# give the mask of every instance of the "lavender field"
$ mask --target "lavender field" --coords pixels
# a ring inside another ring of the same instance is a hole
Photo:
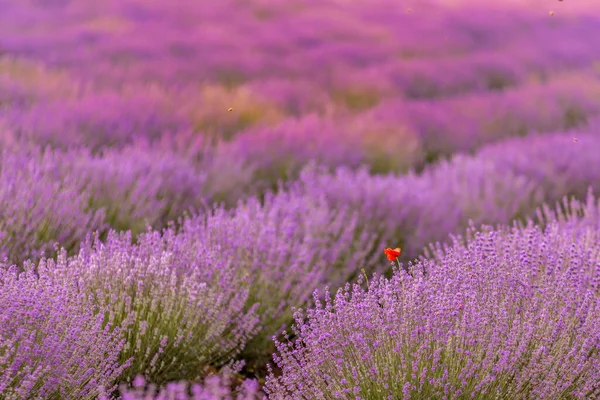
[[[36,399],[213,400],[600,399],[600,2],[596,0],[223,0],[0,0],[0,400]]]

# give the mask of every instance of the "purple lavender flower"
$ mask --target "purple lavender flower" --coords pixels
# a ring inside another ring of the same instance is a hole
[[[412,276],[401,270],[396,270],[390,279],[375,276],[367,282],[367,289],[360,282],[346,287],[314,308],[297,312],[293,343],[276,341],[279,353],[273,359],[282,372],[280,377],[271,372],[265,387],[270,399],[324,398],[431,398],[532,397],[544,399],[597,397],[600,377],[600,303],[598,299],[597,242],[600,238],[598,230],[564,230],[554,222],[544,231],[532,225],[523,229],[485,229],[464,243],[457,238],[453,247],[437,251],[434,258],[411,266]]]
[[[180,159],[171,152],[159,151],[141,146],[119,150],[108,150],[99,155],[93,155],[85,150],[56,151],[48,150],[44,152],[30,147],[17,144],[12,151],[5,150],[0,156],[0,200],[2,207],[0,214],[0,257],[7,257],[9,261],[18,264],[29,258],[35,259],[53,254],[57,244],[71,252],[76,250],[81,240],[90,232],[96,231],[105,232],[109,226],[121,230],[131,230],[136,235],[146,230],[148,226],[160,229],[170,221],[180,217],[186,212],[200,209],[213,199],[210,187],[202,173],[188,161]]]
[[[54,253],[57,243],[69,250],[75,249],[82,238],[90,231],[105,229],[103,210],[89,210],[87,202],[88,197],[71,184],[71,179],[61,171],[62,164],[59,154],[34,150],[17,150],[13,152],[6,150],[0,154],[0,257],[7,258],[9,262],[18,264],[29,258],[36,259]]]
[[[409,167],[422,161],[422,150],[418,137],[408,129],[373,118],[368,114],[349,119],[345,117],[326,119],[313,115],[306,116],[300,119],[289,119],[274,127],[249,130],[240,133],[233,140],[219,144],[215,152],[223,157],[228,156],[237,160],[241,160],[254,171],[254,182],[272,184],[281,179],[294,179],[304,166],[312,162],[331,168],[342,166],[357,168],[362,165],[368,165],[373,172],[406,171]]]
[[[141,373],[157,384],[179,379],[196,379],[205,375],[209,366],[226,364],[243,348],[248,339],[254,336],[258,327],[258,318],[255,311],[256,307],[248,303],[248,292],[244,276],[232,267],[231,260],[221,257],[218,248],[200,244],[189,250],[197,251],[198,257],[178,251],[178,241],[169,234],[164,240],[158,232],[149,232],[140,236],[137,244],[132,244],[130,233],[110,232],[105,243],[91,237],[83,243],[80,252],[68,260],[63,253],[52,267],[52,274],[57,281],[75,281],[80,292],[89,296],[90,305],[104,309],[104,323],[119,328],[125,340],[120,356],[120,361],[131,360],[130,366],[120,375],[121,381],[126,381]]]
[[[68,97],[62,96],[58,98],[44,99],[25,109],[16,108],[11,112],[5,112],[3,118],[8,126],[13,128],[21,139],[25,139],[43,146],[48,144],[54,147],[64,148],[85,145],[93,149],[115,146],[123,146],[132,142],[139,136],[151,141],[169,132],[189,129],[190,123],[186,118],[170,110],[163,93],[147,87],[121,89],[104,94],[100,93],[94,95],[78,96],[67,93]]]
[[[188,212],[198,210],[214,199],[208,183],[206,174],[186,159],[180,157],[175,153],[137,144],[137,146],[128,146],[122,149],[107,149],[99,155],[94,155],[85,150],[73,150],[62,155],[62,173],[71,181],[73,186],[86,195],[90,209],[104,210],[106,222],[116,230],[131,230],[134,236],[144,231],[149,227],[160,229],[166,226],[169,221],[175,220]]]
[[[229,211],[218,207],[212,212],[183,220],[180,228],[171,227],[162,232],[151,231],[139,236],[136,244],[132,244],[130,233],[120,235],[111,231],[104,244],[91,237],[84,242],[78,255],[71,258],[60,257],[52,270],[58,280],[74,280],[82,293],[91,293],[90,304],[108,309],[105,322],[120,328],[126,340],[120,359],[131,360],[131,366],[123,372],[121,379],[130,379],[142,373],[158,385],[176,379],[197,379],[205,376],[207,367],[228,364],[251,340],[250,354],[263,358],[271,347],[267,339],[292,319],[291,306],[308,304],[312,300],[310,294],[317,285],[326,283],[338,286],[353,276],[371,256],[373,235],[359,227],[351,214],[343,209],[332,210],[322,199],[297,196],[281,192],[266,197],[263,204],[253,197]]]
[[[522,138],[488,146],[473,156],[458,155],[449,161],[443,161],[427,168],[420,174],[373,176],[364,170],[354,171],[347,168],[339,168],[332,175],[318,168],[308,167],[302,172],[299,181],[289,184],[289,190],[300,195],[324,197],[332,207],[349,207],[357,211],[360,225],[384,238],[384,243],[401,247],[406,260],[417,256],[428,243],[446,240],[448,234],[464,231],[470,219],[476,224],[506,224],[517,218],[527,218],[543,203],[559,201],[563,196],[573,195],[584,196],[590,186],[597,190],[600,174],[597,150],[600,146],[598,138],[592,134],[577,134],[581,142],[574,143],[572,134],[556,134]]]
[[[104,322],[104,309],[90,306],[87,300],[88,293],[79,292],[73,281],[58,282],[52,278],[52,262],[40,264],[35,273],[32,268],[19,274],[15,268],[0,265],[0,396],[4,398],[38,398],[93,399],[100,395],[111,393],[116,387],[116,380],[129,362],[119,363],[119,356],[124,344],[118,329],[112,330]]]
[[[167,231],[165,240],[176,256],[172,262],[178,268],[185,269],[195,265],[207,265],[208,271],[231,270],[246,279],[227,290],[242,290],[248,292],[248,304],[258,303],[258,311],[261,316],[261,330],[257,337],[248,345],[244,354],[262,358],[271,348],[270,337],[292,320],[291,307],[304,305],[312,301],[311,292],[320,284],[339,286],[359,272],[363,266],[372,264],[374,255],[370,251],[376,246],[371,231],[362,229],[354,215],[343,207],[332,208],[320,197],[299,196],[283,192],[267,194],[262,204],[255,197],[240,203],[234,210],[216,209],[213,213],[184,220],[179,233]],[[212,266],[210,261],[204,261],[208,251],[217,252],[224,265]]]
[[[506,92],[490,93],[469,93],[463,96],[423,101],[407,101],[392,100],[384,102],[365,113],[372,119],[402,126],[415,134],[421,143],[426,159],[432,159],[444,155],[475,150],[482,145],[502,139],[538,132],[564,131],[584,126],[588,119],[598,114],[597,100],[600,96],[600,87],[595,79],[585,79],[578,75],[554,80],[542,85],[538,84],[525,85]]]

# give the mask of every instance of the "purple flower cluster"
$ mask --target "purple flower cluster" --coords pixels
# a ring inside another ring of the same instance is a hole
[[[54,278],[59,282],[75,282],[80,292],[87,294],[90,304],[105,310],[105,323],[119,328],[126,340],[119,357],[120,362],[132,360],[121,376],[120,380],[129,380],[142,373],[158,384],[179,379],[194,379],[203,376],[209,366],[228,363],[256,332],[259,323],[254,306],[248,304],[248,291],[243,284],[245,277],[228,264],[228,260],[219,256],[218,249],[200,243],[194,248],[199,255],[190,261],[177,251],[178,241],[171,236],[164,240],[158,232],[150,232],[139,237],[137,244],[132,244],[130,235],[111,232],[105,243],[91,237],[83,244],[79,254],[71,258],[61,257],[51,267]]]
[[[108,225],[119,230],[131,230],[134,235],[143,232],[148,226],[158,229],[162,228],[170,221],[175,220],[188,211],[195,211],[204,206],[213,199],[212,192],[205,173],[187,159],[178,157],[174,153],[161,151],[155,148],[149,148],[138,144],[137,146],[128,146],[120,150],[108,149],[98,155],[94,155],[85,150],[69,151],[61,155],[62,173],[73,181],[78,190],[86,196],[90,208],[104,210],[105,220]]]
[[[216,209],[213,213],[184,220],[178,233],[167,231],[164,235],[168,244],[179,257],[171,262],[186,269],[188,265],[205,265],[211,271],[231,270],[245,278],[240,284],[227,283],[226,290],[244,290],[248,292],[248,304],[257,303],[261,321],[261,331],[244,352],[253,356],[265,356],[271,347],[270,337],[292,320],[292,307],[305,305],[311,301],[311,293],[320,283],[339,287],[358,273],[363,267],[375,263],[370,250],[376,247],[374,235],[361,227],[352,212],[342,207],[331,208],[324,199],[317,197],[298,196],[284,192],[265,196],[262,203],[252,197],[232,210]],[[214,265],[215,261],[204,261],[207,249],[212,249],[219,254],[218,258],[223,265]]]
[[[141,138],[151,141],[185,132],[227,141],[242,132],[241,140],[223,144],[219,159],[231,151],[249,168],[258,168],[253,183],[266,175],[274,180],[295,175],[308,158],[336,166],[368,163],[374,172],[400,171],[457,150],[472,150],[489,141],[534,131],[563,130],[582,124],[597,112],[598,86],[594,64],[598,57],[598,19],[581,13],[585,6],[570,6],[549,22],[529,5],[517,10],[478,5],[466,12],[436,1],[421,5],[412,13],[388,0],[341,6],[334,0],[324,1],[316,13],[310,0],[237,2],[232,0],[209,6],[183,0],[177,12],[161,1],[149,3],[108,1],[102,11],[76,2],[55,2],[41,6],[9,0],[1,4],[7,17],[0,17],[0,92],[9,94],[0,111],[0,124],[18,138],[59,147],[86,146],[92,148],[127,145]],[[26,35],[14,21],[17,17],[39,26]],[[278,164],[274,171],[264,172],[269,159]],[[281,143],[282,153],[272,150],[271,142]],[[227,201],[238,196],[224,193],[218,199]],[[314,114],[324,121],[305,123]],[[314,139],[318,148],[307,143]]]
[[[131,230],[135,235],[146,230],[148,226],[160,229],[186,212],[200,209],[213,199],[210,186],[205,175],[188,160],[177,158],[174,154],[137,146],[120,150],[107,150],[99,155],[92,155],[86,149],[65,151],[39,150],[29,147],[16,146],[11,150],[4,150],[0,156],[0,257],[18,264],[30,258],[35,259],[54,254],[57,244],[70,251],[75,250],[82,239],[90,232],[105,231],[110,227],[122,230]]]
[[[367,164],[373,172],[406,171],[413,165],[422,163],[424,157],[418,136],[414,133],[398,124],[387,123],[370,115],[363,115],[349,119],[340,117],[336,121],[311,115],[297,120],[289,119],[274,127],[249,130],[240,133],[233,140],[220,144],[217,148],[217,152],[243,161],[254,172],[253,181],[259,183],[272,183],[282,179],[290,180],[297,177],[299,172],[303,167],[312,162],[331,168],[342,166],[356,168]]]
[[[130,143],[132,139],[139,136],[149,139],[155,139],[165,133],[188,129],[188,122],[181,117],[177,120],[177,115],[171,115],[166,105],[161,104],[160,98],[150,90],[146,88],[144,95],[133,95],[124,90],[104,94],[100,93],[72,98],[44,99],[25,109],[17,108],[11,112],[5,112],[2,118],[7,125],[13,128],[17,137],[45,145],[51,145],[55,147],[72,147],[78,145],[86,145],[92,148],[119,146]]]
[[[453,247],[437,251],[435,258],[410,266],[411,275],[398,268],[390,279],[375,276],[364,284],[349,285],[317,307],[296,313],[293,342],[277,342],[278,352],[275,362],[282,371],[281,376],[269,375],[265,389],[271,399],[412,398],[471,398],[494,397],[555,399],[560,398],[594,398],[600,395],[600,305],[598,294],[600,278],[598,242],[600,234],[597,230],[564,230],[554,222],[544,231],[533,225],[523,229],[484,229],[465,242],[457,238]]]
[[[80,292],[73,282],[57,282],[52,278],[51,266],[41,263],[35,272],[33,268],[21,273],[4,265],[0,267],[0,397],[10,399],[14,398],[45,399],[55,398],[72,399],[93,399],[116,389],[116,380],[128,364],[128,359],[123,363],[119,363],[119,354],[124,344],[119,331],[104,323],[103,308],[91,308],[87,300],[87,294]]]
[[[72,182],[72,177],[61,172],[58,155],[49,151],[28,150],[12,151],[4,150],[0,155],[0,258],[7,258],[10,262],[19,263],[30,258],[36,259],[53,254],[58,244],[70,250],[76,247],[82,238],[90,231],[105,229],[103,210],[89,210],[86,196],[80,192]]]
[[[261,187],[267,187],[280,179],[294,179],[304,166],[313,161],[330,168],[345,166],[354,169],[366,164],[371,172],[404,172],[415,166],[419,167],[439,157],[459,151],[472,151],[487,143],[507,138],[527,135],[534,132],[566,131],[581,126],[600,111],[597,105],[600,98],[600,83],[593,81],[571,78],[554,81],[547,85],[527,85],[511,91],[493,94],[471,94],[454,98],[422,101],[387,101],[364,112],[350,116],[345,113],[331,116],[308,115],[298,119],[292,118],[270,127],[259,127],[242,131],[231,140],[219,143],[214,151],[216,158],[230,157],[245,165],[251,174],[250,181]]]
[[[474,156],[457,155],[451,160],[430,166],[420,174],[373,176],[364,170],[354,171],[344,168],[337,169],[334,174],[328,174],[315,167],[305,168],[299,180],[290,184],[290,192],[312,196],[324,196],[333,207],[350,207],[357,211],[361,224],[382,236],[386,242],[402,246],[405,259],[415,258],[428,243],[445,240],[449,234],[462,232],[470,219],[476,224],[506,224],[514,219],[527,217],[545,202],[555,202],[567,195],[584,196],[589,187],[599,190],[600,174],[598,161],[599,138],[594,134],[579,134],[575,133],[532,136],[501,142],[484,148]]]
[[[332,168],[343,166],[355,169],[366,164],[371,172],[404,172],[413,167],[419,167],[443,155],[450,155],[458,151],[472,151],[490,142],[517,136],[524,136],[533,132],[565,131],[583,125],[600,111],[597,105],[600,98],[600,85],[594,81],[571,78],[554,81],[547,85],[530,85],[502,93],[471,94],[454,98],[422,101],[387,101],[367,111],[350,116],[346,113],[330,116],[307,115],[299,119],[292,118],[270,127],[259,127],[242,131],[231,140],[219,143],[213,152],[216,159],[230,157],[243,165],[250,176],[246,179],[262,189],[281,179],[294,179],[305,165],[314,162]]]
[[[446,239],[446,234],[463,230],[468,219],[481,223],[506,223],[516,217],[526,216],[545,201],[553,202],[565,195],[585,195],[588,187],[598,180],[599,171],[595,168],[599,143],[594,134],[575,133],[569,134],[547,134],[505,141],[485,147],[473,157],[457,156],[453,160],[429,167],[419,175],[412,173],[400,176],[371,176],[365,171],[355,172],[340,168],[332,175],[305,168],[299,182],[292,183],[292,193],[302,193],[318,197],[323,196],[335,207],[351,207],[359,212],[359,225],[372,224],[370,230],[382,233],[386,240],[395,240],[404,247],[406,257],[414,257],[428,242]],[[221,181],[215,178],[227,172],[225,168],[200,170],[185,159],[178,159],[171,153],[138,146],[119,150],[106,150],[100,155],[92,155],[84,150],[40,153],[36,151],[5,153],[1,175],[5,181],[4,256],[13,262],[52,254],[57,244],[74,251],[80,239],[90,231],[103,230],[108,226],[138,234],[149,226],[160,228],[189,211],[196,210],[215,200],[227,200],[230,205],[246,191],[258,190],[243,184],[253,179],[236,174],[229,163],[231,180]],[[203,161],[216,167],[221,157],[213,156]],[[32,199],[25,203],[11,202],[16,197]],[[23,184],[28,179],[35,179],[36,184]],[[263,171],[273,171],[266,164]]]
[[[562,131],[582,126],[592,117],[600,112],[597,104],[600,97],[600,81],[596,78],[585,79],[580,76],[558,78],[545,84],[524,85],[514,89],[496,93],[471,93],[450,98],[408,102],[395,100],[385,102],[365,113],[372,119],[386,122],[390,125],[400,126],[416,135],[426,157],[451,154],[458,151],[471,151],[487,143],[506,138],[527,135],[534,132]]]
[[[525,77],[532,72],[548,72],[585,65],[598,56],[597,21],[587,9],[587,18],[581,18],[582,11],[565,7],[552,23],[525,5],[520,9],[472,5],[468,12],[437,1],[424,3],[414,8],[413,14],[390,0],[341,5],[333,0],[256,1],[241,4],[233,0],[208,5],[182,0],[176,11],[163,1],[150,3],[107,1],[102,11],[76,2],[46,4],[42,6],[10,0],[3,2],[4,15],[0,22],[4,51],[39,58],[47,62],[71,68],[80,76],[91,77],[101,82],[148,81],[187,82],[200,75],[231,86],[245,81],[282,77],[301,77],[327,87],[335,86],[334,77],[346,71],[357,73],[373,67],[421,59],[441,59],[449,63],[455,55],[475,54],[474,60],[465,68],[448,69],[448,74],[435,74],[434,81],[445,75],[448,82],[459,78],[472,72],[474,83],[487,73],[476,56],[482,53],[502,55],[504,60],[515,59],[520,65],[514,68]],[[40,27],[25,34],[15,20],[25,20]],[[507,67],[507,81],[516,74]],[[491,81],[499,68],[487,72]],[[78,52],[70,51],[77,46],[86,46]],[[52,35],[45,34],[50,27],[54,29]],[[410,73],[395,73],[411,78]]]
[[[282,192],[265,197],[263,204],[253,197],[229,211],[221,208],[183,220],[181,226],[140,234],[134,244],[130,233],[122,234],[111,231],[103,243],[95,236],[89,237],[75,256],[67,257],[63,251],[56,261],[49,260],[40,264],[57,285],[70,285],[86,298],[91,310],[103,309],[103,326],[117,327],[125,340],[119,355],[119,362],[128,364],[119,377],[123,381],[142,373],[158,384],[180,379],[198,379],[207,374],[209,367],[227,364],[252,341],[251,355],[265,357],[272,345],[268,339],[293,319],[291,306],[304,306],[311,302],[311,293],[318,285],[329,284],[337,287],[353,277],[372,256],[369,252],[374,247],[372,234],[360,228],[351,213],[343,209],[331,209],[323,199],[296,196]]]

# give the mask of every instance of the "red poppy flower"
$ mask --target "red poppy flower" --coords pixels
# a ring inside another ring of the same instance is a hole
[[[384,252],[388,258],[388,260],[393,261],[397,258],[398,258],[401,253],[401,249],[399,248],[392,249],[390,248],[386,248],[384,251]]]

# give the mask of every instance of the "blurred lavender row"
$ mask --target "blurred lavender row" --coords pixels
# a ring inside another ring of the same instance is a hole
[[[207,151],[259,170],[253,180],[293,177],[309,158],[334,166],[368,164],[374,172],[404,171],[458,151],[471,151],[490,141],[542,131],[559,131],[583,125],[598,112],[598,20],[591,14],[565,7],[551,19],[524,6],[522,10],[474,6],[468,11],[428,1],[410,12],[393,2],[320,3],[316,13],[310,1],[227,1],[215,5],[181,0],[174,9],[160,2],[104,2],[100,8],[73,1],[4,1],[0,46],[0,70],[2,143],[21,139],[55,147],[87,146],[91,149],[164,140],[194,156],[203,156]],[[13,21],[16,17],[37,27],[26,31]],[[390,152],[403,152],[402,160],[391,161]],[[273,150],[272,141],[280,142],[281,152]],[[213,141],[221,142],[216,149],[206,150]],[[271,161],[276,166],[264,172]],[[494,19],[484,17],[493,11]]]
[[[323,197],[332,207],[342,210],[349,207],[358,213],[358,225],[389,240],[394,240],[403,245],[406,257],[415,257],[428,242],[444,239],[449,233],[461,231],[469,219],[479,223],[507,223],[515,218],[526,217],[540,204],[559,200],[566,195],[584,196],[589,187],[596,189],[600,178],[597,160],[600,138],[597,134],[572,132],[565,134],[545,134],[507,140],[484,147],[473,156],[457,155],[451,160],[432,165],[419,174],[371,176],[365,169],[353,170],[342,166],[331,173],[323,167],[309,166],[301,170],[299,179],[285,185],[292,194],[319,200]],[[93,231],[105,232],[109,228],[132,231],[134,237],[149,227],[159,229],[187,214],[205,213],[213,202],[227,199],[235,213],[237,199],[248,196],[251,204],[257,187],[234,181],[243,175],[236,175],[228,182],[230,171],[218,167],[217,158],[205,159],[208,169],[200,170],[193,164],[168,153],[136,147],[120,151],[112,150],[96,156],[81,150],[40,152],[33,150],[4,153],[2,173],[5,208],[2,254],[14,262],[51,254],[56,243],[73,251],[86,234]],[[229,193],[219,185],[228,183],[235,191]],[[10,202],[15,196],[28,200],[24,202]]]
[[[92,77],[100,82],[124,82],[156,80],[185,84],[200,77],[231,84],[264,78],[303,77],[322,85],[333,84],[332,77],[380,66],[397,68],[396,74],[408,85],[415,81],[410,72],[421,74],[420,63],[432,59],[448,62],[451,68],[456,55],[466,56],[475,70],[483,64],[481,76],[502,75],[502,63],[492,62],[485,72],[485,55],[493,59],[501,54],[508,65],[504,67],[507,77],[577,66],[594,60],[598,57],[597,18],[587,10],[574,11],[574,7],[565,7],[550,21],[546,12],[532,12],[526,6],[518,9],[476,4],[466,10],[434,1],[421,2],[411,8],[389,0],[348,2],[304,0],[300,1],[262,0],[253,1],[227,0],[217,4],[180,0],[175,7],[160,1],[107,1],[97,6],[75,1],[24,1],[2,0],[2,52],[36,58],[52,65],[69,67],[80,76]],[[456,68],[456,76],[467,76],[463,68]],[[35,25],[35,29],[23,30],[24,22]],[[447,79],[459,83],[452,73]],[[382,79],[392,76],[379,72]]]
[[[372,176],[365,170],[354,171],[341,167],[331,175],[318,168],[306,168],[299,179],[289,185],[291,192],[312,196],[324,196],[333,207],[350,207],[358,212],[358,218],[388,243],[401,246],[406,260],[416,257],[428,243],[447,239],[448,234],[463,232],[470,220],[477,224],[506,224],[517,218],[527,218],[542,203],[553,203],[568,195],[584,197],[589,188],[600,190],[600,165],[597,161],[600,137],[593,133],[536,135],[504,141],[482,148],[475,156],[457,155],[450,161],[445,161],[424,170],[422,174]]]

